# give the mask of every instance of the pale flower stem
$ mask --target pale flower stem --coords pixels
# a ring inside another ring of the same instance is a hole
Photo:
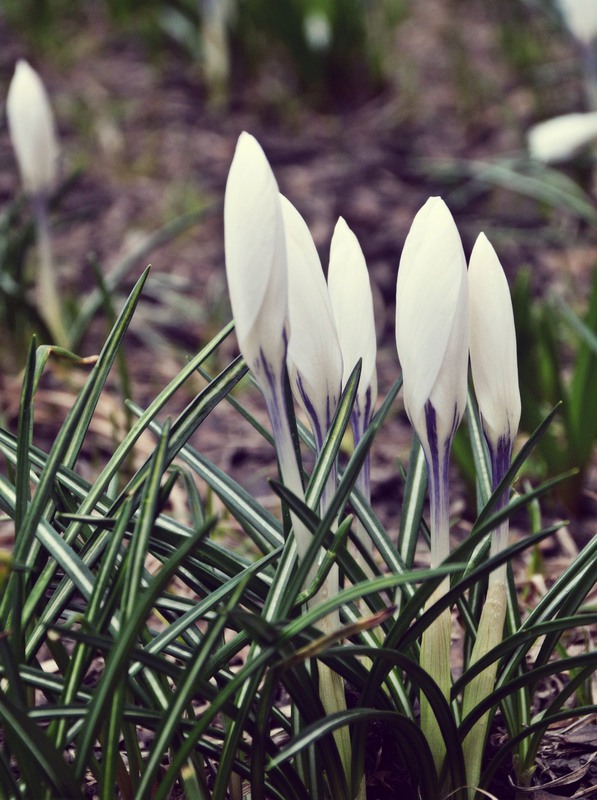
[[[347,710],[344,683],[343,678],[324,664],[320,662],[318,666],[319,674],[319,688],[322,704],[327,714],[331,714]],[[309,606],[313,607],[326,600],[338,592],[339,588],[339,572],[337,564],[333,564],[321,588],[309,602]],[[345,774],[349,779],[352,759],[350,738],[348,728],[344,726],[334,731],[334,738],[339,751]],[[320,501],[320,511],[322,518],[327,511],[337,487],[337,470],[335,465],[331,470]],[[320,627],[324,633],[329,634],[336,632],[340,626],[339,610],[335,610],[321,620]],[[323,440],[319,438],[316,442],[316,449],[319,456],[323,445]]]
[[[32,200],[36,229],[39,259],[40,260],[36,288],[36,304],[38,309],[57,345],[68,346],[68,336],[63,323],[63,315],[56,282],[47,212],[46,199],[40,195],[35,195]]]
[[[304,501],[304,489],[299,466],[294,448],[290,424],[286,410],[285,387],[285,372],[284,368],[274,371],[263,357],[264,369],[268,385],[261,385],[272,427],[281,478],[285,486],[299,498]],[[292,511],[290,512],[299,559],[303,559],[311,540],[311,533]]]
[[[356,480],[355,485],[358,490],[367,504],[370,504],[371,499],[370,480],[370,457],[368,453]],[[362,414],[354,412],[351,417],[351,422],[353,434],[354,446],[356,448],[360,442],[370,422],[370,416],[366,417]],[[372,556],[373,553],[373,543],[362,524],[357,519],[356,529],[361,542]],[[363,559],[357,554],[357,561],[362,568],[367,572]]]
[[[597,62],[595,57],[594,42],[586,43],[582,42],[580,47],[581,51],[583,74],[586,96],[589,110],[597,110]]]
[[[440,565],[449,555],[450,550],[449,535],[449,508],[448,473],[451,438],[441,444],[437,442],[435,410],[429,402],[426,412],[428,440],[430,445],[426,455],[429,477],[431,536],[431,568]],[[451,685],[451,665],[450,660],[451,638],[451,613],[448,607],[425,630],[422,637],[420,655],[420,664],[440,688],[445,698],[449,700]],[[445,756],[445,743],[435,716],[425,696],[421,693],[420,701],[421,713],[421,727],[432,752],[436,769],[439,775]],[[427,602],[425,608],[428,609],[444,596],[449,587],[449,579],[445,578]]]
[[[277,452],[281,477],[285,485],[297,496],[304,500],[304,492],[300,472],[295,453],[285,404],[284,375],[275,376],[268,370],[268,387],[264,394],[272,426]],[[320,662],[318,670],[320,699],[327,715],[346,710],[344,683],[342,677]],[[346,775],[350,777],[351,761],[351,749],[348,729],[344,727],[334,731],[334,736]],[[307,604],[312,608],[338,591],[338,568],[334,563],[326,580],[320,590]],[[304,558],[311,539],[311,531],[290,511],[299,559]],[[324,635],[335,632],[339,626],[339,613],[335,612],[321,620],[320,629]],[[322,514],[329,503],[330,493],[335,492],[336,473],[333,469],[322,499]],[[308,574],[306,585],[311,583],[317,571],[318,565],[316,561]]]
[[[422,635],[420,654],[420,663],[423,668],[439,687],[448,701],[451,685],[450,660],[451,632],[451,616],[450,609],[446,609],[429,625]],[[445,743],[434,713],[424,694],[420,695],[421,728],[432,752],[435,767],[439,776],[446,754]],[[426,605],[426,610],[444,596],[448,587],[447,579],[435,591]]]
[[[471,665],[475,663],[492,649],[501,643],[507,608],[507,564],[502,564],[490,574],[487,595],[481,614],[475,642],[470,660]],[[478,720],[465,738],[463,748],[470,800],[474,799],[480,776],[488,725],[490,716],[489,712]],[[463,718],[490,694],[494,687],[498,663],[494,661],[465,687],[463,698]],[[503,438],[498,441],[497,449],[490,447],[492,462],[492,481],[494,490],[507,471],[511,459],[512,443],[509,439]],[[507,545],[508,540],[509,524],[506,518],[493,533],[491,551],[492,556],[499,554]],[[503,509],[508,501],[508,493],[504,492],[497,502],[496,511]]]
[[[507,594],[505,585],[501,582],[490,583],[482,612],[470,663],[472,665],[493,648],[501,643],[503,636],[503,629],[507,607]],[[481,771],[482,761],[489,719],[489,711],[479,719],[464,739],[463,746],[464,761],[466,769],[468,791],[470,800],[475,797]],[[465,688],[462,713],[463,718],[488,696],[494,687],[498,663],[495,661],[474,678]]]
[[[309,603],[313,607],[337,593],[339,589],[339,573],[337,564],[333,564],[322,586]],[[320,503],[320,512],[322,517],[326,514],[332,498],[337,486],[337,470],[335,465],[331,470],[327,481],[323,491]],[[321,623],[326,625],[326,632],[333,633],[340,627],[339,611],[337,609],[325,617]],[[321,451],[319,442],[317,446],[318,455]]]
[[[513,444],[509,438],[503,437],[498,440],[497,447],[490,447],[492,466],[492,484],[495,491],[508,469],[511,461]],[[509,523],[505,518],[493,532],[491,546],[490,555],[494,556],[500,553],[508,545]],[[489,583],[501,582],[506,585],[507,577],[507,564],[502,564],[490,575]],[[503,509],[508,501],[508,494],[506,491],[499,499],[496,506],[496,511]]]
[[[368,505],[371,498],[370,483],[370,458],[368,453],[354,485]],[[357,447],[371,418],[365,420],[362,414],[353,413],[351,420],[353,433],[354,447]],[[356,518],[354,522],[354,526],[357,537],[362,545],[371,556],[374,550],[373,542],[361,520]],[[354,555],[356,562],[361,568],[367,578],[374,578],[374,573],[368,564],[358,548],[354,548]],[[365,614],[367,610],[367,604],[360,598],[357,604],[361,614]],[[364,658],[362,663],[371,664],[370,660]],[[372,631],[373,635],[378,638],[378,631]]]

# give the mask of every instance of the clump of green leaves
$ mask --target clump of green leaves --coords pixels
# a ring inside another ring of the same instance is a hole
[[[143,288],[144,275],[126,302],[86,382],[48,452],[34,446],[33,407],[42,360],[32,347],[25,372],[18,432],[0,430],[0,451],[8,467],[0,478],[0,508],[15,524],[15,548],[0,599],[0,651],[1,697],[0,793],[7,798],[84,797],[83,782],[96,781],[99,797],[167,798],[176,786],[188,798],[238,798],[250,787],[251,795],[291,800],[356,797],[363,781],[370,721],[383,722],[394,744],[403,790],[427,797],[466,797],[462,741],[477,719],[499,709],[509,737],[484,765],[480,785],[488,791],[501,764],[516,755],[517,783],[529,783],[543,735],[551,723],[596,712],[589,702],[569,707],[569,700],[597,666],[595,652],[567,657],[557,646],[566,629],[597,622],[597,615],[582,604],[594,581],[597,542],[590,543],[522,622],[513,587],[509,589],[510,608],[504,641],[472,666],[468,662],[482,603],[481,589],[491,570],[551,533],[549,528],[514,544],[487,562],[485,555],[491,529],[550,487],[550,483],[517,498],[497,514],[492,511],[502,487],[491,495],[481,434],[471,414],[471,438],[478,465],[480,512],[471,534],[440,567],[425,571],[414,567],[416,540],[427,531],[421,512],[426,480],[419,445],[414,446],[405,486],[402,525],[397,545],[353,487],[363,462],[395,400],[401,382],[394,385],[346,466],[323,520],[317,512],[319,497],[349,421],[359,370],[349,381],[321,453],[310,476],[304,502],[279,483],[271,484],[284,503],[312,531],[312,546],[297,569],[287,514],[281,521],[191,445],[193,433],[247,372],[240,358],[228,364],[172,421],[159,418],[164,405],[181,391],[232,330],[230,325],[201,351],[145,409],[132,408],[138,419],[92,481],[80,452],[91,433],[89,425]],[[419,638],[433,619],[456,603],[464,626],[464,670],[451,689],[451,705],[418,663]],[[203,505],[204,485],[217,494],[252,545],[254,557],[248,558],[219,543]],[[348,710],[326,717],[319,698],[315,665],[320,660],[351,685],[354,702]],[[448,756],[439,775],[417,721],[418,695],[426,694],[443,734]],[[498,662],[496,689],[463,720],[458,711],[463,690],[475,675],[493,661]],[[347,546],[356,514],[376,545],[377,559],[363,553],[373,577],[367,579]],[[334,597],[304,612],[305,600],[316,593],[334,562],[339,566],[344,588]],[[131,478],[124,470],[140,436],[150,430],[156,437],[156,449]],[[543,677],[556,674],[569,676],[542,711],[533,711],[532,698]],[[349,775],[345,773],[332,731],[347,728],[354,753]],[[186,492],[188,519],[179,520],[166,511],[172,491]],[[342,627],[332,635],[322,635],[317,623],[334,608],[339,610]],[[422,614],[426,602],[448,575],[450,590]],[[323,546],[327,554],[305,592],[302,585]],[[527,457],[531,441],[503,480],[509,483]],[[310,436],[299,426],[303,449],[314,446]],[[543,635],[543,643],[526,669],[535,641]],[[294,710],[292,716],[279,689],[283,688]]]

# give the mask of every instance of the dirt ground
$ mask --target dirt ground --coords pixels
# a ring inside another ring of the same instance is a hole
[[[63,172],[82,171],[55,214],[55,250],[63,293],[82,298],[94,284],[92,263],[106,275],[158,227],[199,206],[208,208],[202,219],[173,240],[136,260],[122,286],[127,289],[150,261],[153,270],[127,345],[135,402],[146,403],[230,317],[224,274],[222,203],[226,178],[238,134],[245,129],[256,135],[269,158],[281,189],[307,219],[325,265],[336,217],[343,215],[362,243],[374,289],[379,350],[379,383],[382,396],[399,373],[393,332],[395,280],[402,244],[414,215],[429,195],[442,194],[455,215],[468,254],[478,233],[484,230],[497,248],[510,280],[523,268],[530,268],[536,295],[557,291],[581,309],[597,256],[597,236],[567,211],[551,209],[507,189],[470,180],[471,165],[524,154],[526,129],[539,118],[583,109],[583,93],[572,43],[546,23],[536,22],[546,63],[524,73],[515,68],[500,45],[490,4],[461,0],[418,0],[408,21],[397,29],[386,88],[356,105],[330,98],[324,108],[310,106],[287,71],[264,68],[258,76],[238,80],[227,104],[210,104],[196,63],[174,50],[155,56],[130,32],[115,31],[97,9],[76,25],[64,24],[64,38],[45,56],[23,34],[10,28],[0,12],[0,95],[4,98],[17,58],[26,56],[42,74],[55,108],[63,154]],[[209,457],[240,479],[265,502],[270,502],[266,479],[272,474],[271,455],[244,423],[222,406],[193,442]],[[373,502],[391,532],[397,528],[401,503],[396,461],[407,457],[411,433],[398,406],[373,453]],[[597,487],[591,471],[581,515],[544,547],[544,574],[534,575],[521,563],[518,576],[530,600],[575,556],[579,546],[595,532]],[[38,435],[46,439],[71,402],[73,378],[57,370],[43,383],[38,400]],[[116,386],[100,409],[95,424],[99,452],[112,446],[120,399]],[[0,205],[8,201],[19,186],[5,125],[0,131]],[[0,415],[11,428],[17,415],[19,379],[17,370],[0,375]],[[460,534],[467,531],[466,490],[456,470],[453,515],[462,518]],[[98,319],[80,345],[81,355],[95,353],[105,329]],[[571,764],[571,739],[562,738],[561,751]],[[589,787],[588,772],[568,789]],[[547,764],[545,781],[562,776]],[[222,359],[234,353],[233,340],[224,345]],[[565,796],[545,790],[534,799]],[[547,515],[566,513],[554,506]]]

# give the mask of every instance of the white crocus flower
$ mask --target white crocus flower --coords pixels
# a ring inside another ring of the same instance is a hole
[[[377,350],[373,303],[368,271],[363,253],[357,238],[341,216],[335,227],[331,243],[328,273],[328,288],[343,361],[343,385],[345,384],[358,361],[362,360],[361,374],[355,402],[355,414],[358,418],[359,435],[361,435],[371,418],[377,395],[377,382],[376,359]]]
[[[306,13],[303,24],[303,30],[307,45],[312,50],[316,52],[324,52],[328,50],[332,42],[333,34],[332,28],[327,14],[321,10],[311,10]]]
[[[272,372],[278,375],[285,360],[287,341],[287,268],[285,238],[277,183],[263,150],[255,138],[244,131],[239,138],[227,180],[224,205],[224,228],[227,280],[239,347],[244,358],[263,390],[267,390]]]
[[[527,145],[531,157],[546,164],[566,162],[574,157],[597,140],[597,112],[573,113],[552,118],[534,125],[527,133]]]
[[[224,230],[226,270],[231,304],[240,351],[264,395],[272,427],[283,481],[298,497],[303,498],[302,481],[294,450],[285,401],[288,296],[287,289],[287,265],[285,239],[278,186],[264,152],[254,137],[244,131],[239,138],[227,181],[224,206]],[[291,514],[299,556],[304,556],[312,535],[302,523]]]
[[[597,36],[597,3],[593,0],[558,0],[558,4],[565,22],[570,31],[578,41],[587,44],[592,43]]]
[[[45,194],[52,189],[57,177],[59,150],[55,130],[54,118],[47,93],[39,75],[26,61],[21,59],[17,63],[7,96],[6,109],[10,138],[15,152],[25,191],[31,195]]]
[[[54,118],[47,93],[39,75],[25,60],[18,60],[9,89],[6,104],[7,119],[10,137],[17,161],[24,190],[30,196],[35,220],[39,259],[39,268],[36,286],[36,303],[40,314],[55,344],[68,347],[69,338],[64,322],[64,316],[53,261],[50,229],[47,210],[48,196],[57,180],[59,150],[55,130]]]
[[[294,382],[315,426],[316,440],[320,446],[339,396],[342,368],[337,342],[330,341],[325,323],[312,316],[311,306],[321,309],[321,283],[328,304],[327,289],[312,239],[301,217],[280,194],[270,166],[260,146],[252,135],[241,133],[227,181],[224,209],[226,268],[231,303],[240,350],[264,394],[273,429],[282,481],[298,498],[304,499],[302,480],[294,449],[285,400],[285,384],[288,331],[288,297],[292,300],[290,314],[294,340]],[[343,680],[322,663],[319,670],[321,701],[328,714],[346,710]],[[300,560],[304,557],[311,541],[311,532],[291,511],[297,549]],[[334,564],[322,589],[309,603],[316,603],[338,592],[338,573]],[[350,739],[346,728],[334,733],[348,775],[350,768]],[[339,619],[337,611],[321,621],[321,630],[327,634],[338,627]],[[268,620],[275,609],[266,603],[264,614]],[[325,353],[330,346],[338,358],[329,360]],[[307,587],[318,569],[315,563],[307,580]],[[295,276],[289,281],[289,270]]]
[[[465,409],[467,394],[468,340],[468,287],[465,256],[455,223],[446,205],[440,198],[430,198],[415,217],[405,243],[398,272],[396,302],[396,343],[402,367],[405,410],[422,443],[429,475],[431,531],[431,566],[438,566],[449,554],[449,519],[448,466],[452,439]],[[421,642],[420,663],[448,699],[451,685],[450,659],[451,621],[450,609],[445,609],[425,630]],[[420,694],[421,726],[433,754],[436,768],[440,772],[445,756],[443,737],[434,714],[425,696]],[[429,607],[446,593],[449,582],[445,579],[428,601]]]
[[[488,445],[492,464],[492,481],[494,490],[504,477],[510,465],[512,450],[521,415],[521,404],[518,380],[515,327],[510,293],[505,275],[494,249],[484,234],[480,234],[474,246],[469,265],[470,353],[473,381],[483,428]],[[487,594],[481,615],[470,663],[475,663],[501,642],[507,606],[507,566],[503,564],[490,574]],[[482,757],[489,718],[487,713],[477,721],[466,737],[463,745],[469,787],[478,786]],[[487,697],[494,688],[497,665],[495,660],[465,687],[463,702],[463,717]],[[509,525],[506,518],[497,527],[492,535],[491,554],[496,555],[507,546]],[[498,497],[497,510],[507,505],[508,491]],[[472,787],[468,794],[471,799],[476,795]]]
[[[593,0],[557,0],[565,23],[578,44],[579,54],[581,58],[586,94],[589,107],[593,109],[597,109],[597,63],[595,53],[595,40],[597,36],[597,3]]]
[[[473,381],[484,430],[490,449],[495,453],[504,447],[510,450],[518,429],[521,411],[516,349],[516,337],[511,299],[508,284],[497,254],[485,235],[481,233],[477,239],[471,255],[469,266],[470,352]]]
[[[288,348],[288,364],[291,384],[294,395],[308,417],[318,449],[322,446],[340,396],[343,370],[342,358],[330,300],[320,260],[314,243],[304,219],[285,197],[281,196],[288,260],[288,283],[290,336]]]
[[[371,420],[377,396],[377,382],[376,359],[377,349],[373,302],[368,271],[363,253],[357,238],[341,216],[335,227],[331,243],[328,273],[328,288],[343,361],[343,387],[357,363],[361,359],[361,372],[351,419],[355,447],[362,437]],[[356,485],[366,502],[370,502],[370,460],[368,455],[357,479]],[[371,551],[373,546],[362,524],[357,519],[356,530],[360,540]]]
[[[494,249],[484,234],[480,234],[474,246],[469,266],[470,346],[472,376],[482,424],[492,463],[492,483],[495,490],[508,470],[521,416],[521,403],[518,376],[515,327],[510,293],[505,275]],[[508,521],[504,520],[495,531],[492,540],[492,554],[498,553],[507,545]],[[501,580],[505,577],[505,564],[492,577]],[[502,508],[507,502],[508,496],[506,491],[497,503]]]
[[[281,195],[288,261],[288,280],[290,336],[288,350],[288,367],[292,391],[308,418],[314,437],[317,450],[321,450],[340,396],[343,367],[341,353],[329,296],[320,260],[308,227],[300,214],[286,198]],[[324,664],[319,664],[320,697],[327,714],[345,711],[346,707],[343,679]],[[316,605],[335,595],[339,589],[339,576],[337,564],[333,564],[321,588],[310,601],[310,605]],[[350,738],[346,728],[342,728],[333,733],[347,774],[350,770],[351,756]],[[334,466],[331,471],[321,499],[321,511],[323,515],[336,488],[336,470]],[[320,628],[327,633],[335,632],[340,626],[339,611],[335,610],[320,621]],[[317,565],[313,564],[310,579],[315,576]]]
[[[436,491],[442,497],[446,494],[443,485],[447,477],[447,464],[452,438],[465,410],[467,393],[468,333],[468,290],[465,258],[460,238],[452,216],[441,198],[430,198],[415,217],[405,243],[398,272],[396,299],[396,341],[403,374],[403,387],[405,410],[422,443],[428,464],[432,502]],[[434,503],[437,523],[432,526],[432,564],[437,565],[448,555],[447,508],[442,509]]]

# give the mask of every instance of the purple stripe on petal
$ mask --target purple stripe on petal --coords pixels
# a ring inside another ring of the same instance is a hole
[[[285,409],[279,406],[278,399],[284,396],[283,373],[283,369],[275,370],[267,359],[262,349],[260,347],[259,354],[260,365],[268,387],[264,393],[271,421],[274,437],[277,440],[282,427],[281,416],[285,413]],[[285,347],[284,350],[283,358],[285,361]],[[284,340],[286,346],[286,337],[284,334]]]
[[[316,444],[318,450],[322,449],[324,438],[321,423],[316,412],[313,404],[306,392],[300,374],[297,374],[297,387],[303,401],[307,413],[313,427],[313,431]]]
[[[510,466],[513,446],[513,442],[510,436],[500,436],[495,449],[486,437],[489,449],[492,467],[492,488],[495,490],[503,478]],[[507,490],[500,499],[498,504],[498,508],[504,506],[509,498]]]
[[[429,448],[429,458],[431,462],[428,466],[431,480],[437,485],[439,479],[440,465],[440,455],[438,449],[437,420],[436,410],[430,401],[425,404],[425,420],[427,437]]]

